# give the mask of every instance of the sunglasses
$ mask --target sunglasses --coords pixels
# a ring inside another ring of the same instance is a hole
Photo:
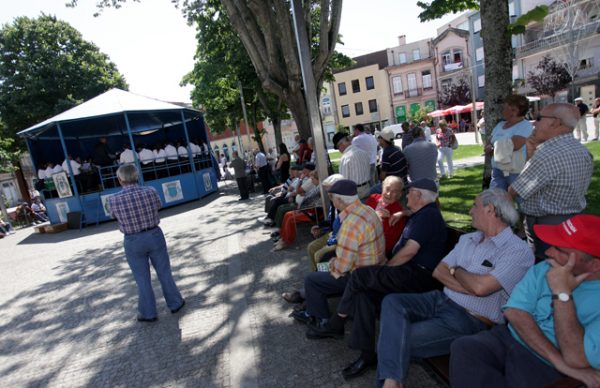
[[[536,121],[540,121],[544,118],[559,119],[560,121],[560,118],[554,116],[550,116],[538,114],[536,118]]]

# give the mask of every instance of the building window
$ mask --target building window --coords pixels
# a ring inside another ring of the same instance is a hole
[[[364,114],[363,113],[363,107],[362,102],[359,102],[355,103],[355,111],[357,116]]]
[[[375,88],[374,84],[374,80],[372,76],[370,76],[365,78],[366,88],[367,90],[371,90]]]
[[[413,61],[416,61],[421,59],[420,55],[420,51],[418,48],[413,50]]]
[[[474,33],[476,33],[480,31],[481,29],[481,19],[479,18],[474,21],[473,26]]]
[[[482,75],[478,76],[478,87],[484,87],[485,85],[485,75]]]
[[[418,91],[417,84],[416,73],[410,73],[408,74],[407,75],[407,80],[409,97],[419,96],[418,95]]]
[[[338,83],[338,91],[340,96],[346,95],[347,93],[345,82],[340,82],[342,83]]]
[[[484,48],[482,47],[480,47],[476,49],[476,61],[480,61],[483,60],[484,56]]]
[[[424,70],[426,71],[422,71],[422,79],[423,89],[431,89],[432,87],[432,82],[431,71],[429,70]]]
[[[350,115],[349,105],[342,105],[341,108],[342,113],[342,117],[346,118],[351,116]]]
[[[580,60],[580,62],[579,69],[583,69],[592,68],[593,66],[593,57],[589,57],[591,58],[588,58]]]
[[[462,50],[457,50],[453,52],[453,63],[461,63],[462,61]]]
[[[442,64],[444,65],[452,63],[451,56],[451,55],[450,51],[446,51],[441,54]]]
[[[398,95],[403,93],[402,83],[401,76],[396,76],[392,78],[393,89],[393,93],[394,95]]]
[[[360,91],[360,87],[359,80],[351,80],[352,88],[353,93],[359,93]]]
[[[369,112],[372,113],[379,111],[378,110],[377,103],[376,99],[373,99],[368,101],[369,108]]]
[[[399,58],[399,63],[401,64],[405,64],[407,62],[406,53],[402,52],[401,53],[400,52],[398,56]]]

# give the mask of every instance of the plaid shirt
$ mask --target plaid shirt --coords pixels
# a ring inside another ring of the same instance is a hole
[[[593,158],[587,149],[569,133],[552,138],[539,145],[531,158],[525,165],[523,170],[517,179],[511,186],[523,200],[520,206],[521,212],[527,215],[534,216],[559,215],[580,213],[586,206],[585,195],[589,186],[593,169]]]
[[[350,272],[359,267],[382,264],[385,260],[385,241],[382,224],[376,213],[373,209],[357,200],[340,213],[341,227],[337,234],[337,238],[336,257],[330,261],[330,271],[335,278]]]
[[[137,233],[156,227],[160,222],[158,211],[161,207],[160,197],[154,188],[134,184],[132,185],[124,185],[122,191],[108,198],[108,202],[111,216],[117,220],[119,224],[119,229],[126,235]]]

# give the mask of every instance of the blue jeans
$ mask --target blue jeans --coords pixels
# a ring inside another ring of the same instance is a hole
[[[509,174],[508,176],[504,176],[504,174],[501,169],[496,168],[492,168],[492,175],[490,184],[490,188],[500,188],[507,191],[509,186],[518,178],[519,174]]]
[[[405,381],[411,357],[424,358],[448,354],[453,340],[462,336],[476,333],[486,328],[485,324],[470,314],[463,308],[452,301],[440,291],[435,290],[420,294],[390,294],[385,297],[382,304],[380,323],[380,334],[378,344],[377,386],[383,386],[384,380],[388,378],[401,382]]]
[[[305,277],[305,286],[306,312],[310,315],[322,319],[329,318],[331,314],[329,310],[328,298],[342,295],[345,289],[349,275],[342,276],[336,279],[328,272],[312,272]]]
[[[157,312],[155,298],[151,283],[150,265],[149,260],[154,268],[159,279],[165,300],[169,309],[174,310],[181,306],[183,299],[172,277],[170,262],[165,239],[162,230],[158,227],[151,230],[130,235],[125,235],[124,240],[124,244],[125,254],[138,288],[138,310],[141,317],[150,319],[157,317]]]

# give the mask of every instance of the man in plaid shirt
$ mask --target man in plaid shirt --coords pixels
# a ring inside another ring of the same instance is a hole
[[[303,311],[294,311],[291,316],[298,321],[305,323],[312,321],[312,317],[317,318],[320,325],[325,324],[330,315],[327,301],[328,297],[341,294],[344,290],[350,273],[360,267],[383,264],[385,260],[385,241],[382,224],[374,210],[368,206],[361,203],[358,198],[356,183],[347,179],[343,179],[336,182],[328,191],[333,205],[340,213],[341,226],[337,234],[336,256],[329,263],[329,272],[313,272],[305,277],[305,287],[307,310]]]
[[[172,313],[176,313],[183,307],[185,303],[172,277],[170,262],[165,239],[162,231],[158,225],[160,221],[158,214],[161,204],[160,197],[154,188],[138,186],[139,173],[135,165],[128,164],[118,167],[117,176],[123,190],[108,199],[111,216],[119,222],[119,228],[124,235],[124,244],[125,254],[138,288],[138,315],[137,320],[141,322],[153,322],[157,320],[157,312],[155,298],[151,284],[149,259],[157,274],[167,305]]]
[[[509,188],[509,193],[514,197],[519,197],[520,212],[525,216],[525,229],[530,246],[534,249],[535,257],[539,262],[545,258],[544,253],[550,246],[536,237],[533,226],[537,224],[556,225],[582,212],[587,206],[585,195],[589,186],[593,169],[593,158],[589,151],[574,138],[573,131],[579,119],[579,110],[575,106],[568,104],[551,104],[541,110],[534,124],[534,130],[526,142],[527,152],[527,163],[517,179]]]

